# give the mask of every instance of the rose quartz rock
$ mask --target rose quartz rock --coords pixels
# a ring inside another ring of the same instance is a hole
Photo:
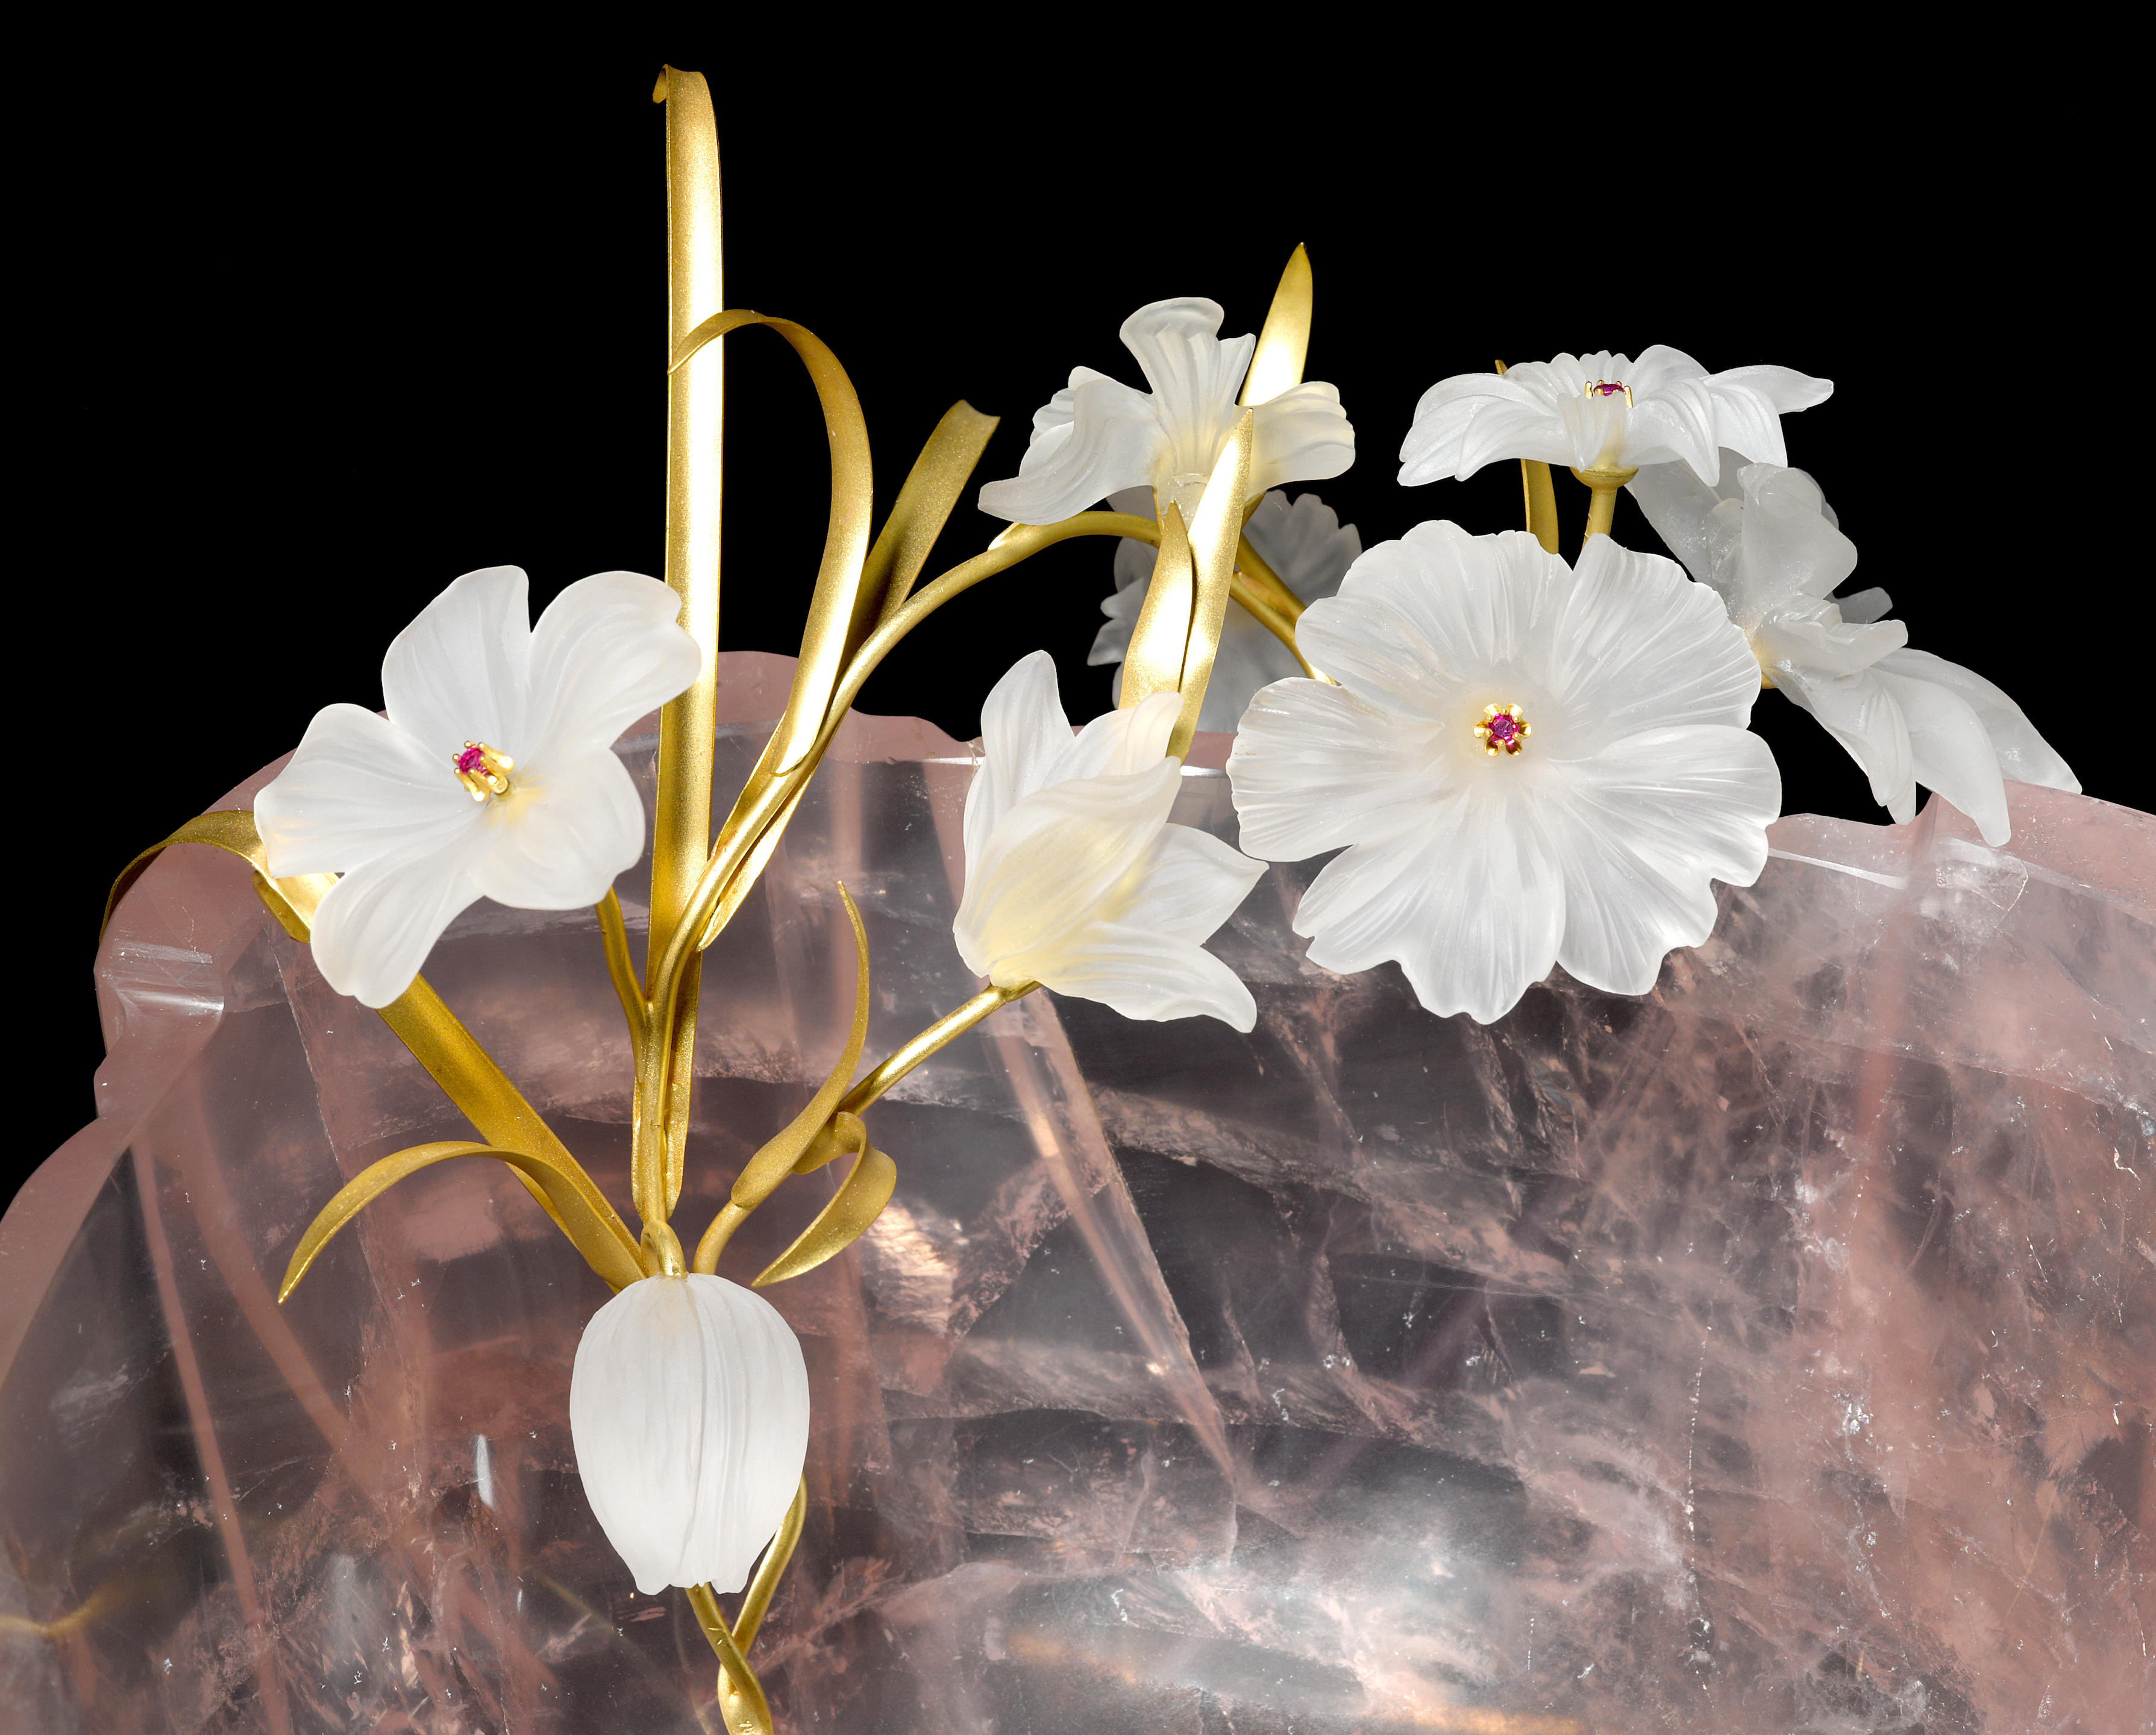
[[[2089,799],[2015,785],[2012,845],[1994,852],[1939,802],[1908,827],[1786,819],[1766,873],[1641,1001],[1599,995],[1557,975],[1492,1028],[1422,1013],[1393,968],[1342,978],[1306,965],[1288,921],[1314,867],[1272,869],[1214,944],[1256,993],[1259,1027],[1130,1024],[1087,1003],[1032,998],[952,1045],[870,1114],[901,1177],[890,1209],[853,1252],[770,1295],[803,1337],[815,1393],[807,1537],[755,1652],[785,1729],[908,1735],[1399,1731],[2121,1732],[2149,1727],[2156,1327],[2156,820]],[[296,1236],[342,1180],[391,1150],[470,1130],[375,1016],[331,993],[226,857],[177,850],[122,905],[96,966],[109,1040],[100,1118],[47,1161],[0,1229],[0,1723],[48,1732],[715,1730],[712,1661],[679,1593],[639,1598],[585,1506],[568,1442],[567,1378],[580,1328],[606,1294],[505,1168],[476,1159],[430,1169],[372,1205],[282,1308],[272,1297]],[[745,1157],[797,1110],[838,1050],[853,987],[838,880],[860,901],[875,959],[870,1052],[883,1051],[974,991],[950,941],[968,752],[917,721],[855,718],[755,894],[709,957],[684,1239],[699,1235]],[[625,1211],[629,1055],[591,917],[479,906],[450,930],[428,974]],[[744,776],[786,690],[786,660],[734,654],[723,671],[721,777]],[[792,1183],[737,1240],[727,1270],[752,1274],[829,1195],[829,1172]],[[1199,741],[1175,819],[1235,836],[1219,738]],[[648,784],[654,743],[648,724],[619,750]],[[644,870],[619,886],[638,928]]]

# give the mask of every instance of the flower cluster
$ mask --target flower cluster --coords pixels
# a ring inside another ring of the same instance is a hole
[[[1910,819],[1920,782],[1962,808],[1994,844],[2007,837],[2007,778],[2076,788],[2071,770],[2008,696],[1971,671],[1911,649],[1881,589],[1836,598],[1856,557],[1810,476],[1788,467],[1780,417],[1824,402],[1830,383],[1776,366],[1711,372],[1675,349],[1591,353],[1443,380],[1424,394],[1400,451],[1402,485],[1467,476],[1494,460],[1571,469],[1607,504],[1626,485],[1677,560],[1625,549],[1593,527],[1576,562],[1549,552],[1553,531],[1481,535],[1435,520],[1369,548],[1315,495],[1279,490],[1348,470],[1355,437],[1332,385],[1293,383],[1301,343],[1253,368],[1257,338],[1219,339],[1220,306],[1186,297],[1142,307],[1121,329],[1150,392],[1080,367],[1038,415],[1018,475],[981,489],[982,509],[1019,525],[1055,525],[1106,499],[1125,516],[1064,526],[1124,533],[1092,664],[1125,662],[1172,683],[1132,643],[1146,620],[1170,620],[1184,690],[1111,691],[1117,707],[1073,730],[1046,650],[1022,659],[988,692],[963,825],[965,885],[952,929],[957,955],[989,988],[930,1033],[939,1041],[1036,986],[1156,1021],[1204,1014],[1251,1031],[1260,1004],[1209,942],[1266,870],[1326,855],[1292,915],[1314,967],[1348,973],[1393,962],[1431,1014],[1498,1020],[1555,968],[1608,993],[1647,993],[1671,950],[1703,942],[1717,921],[1716,882],[1748,885],[1763,870],[1782,782],[1750,714],[1767,687],[1809,711],[1856,759],[1892,817]],[[615,954],[627,952],[609,887],[643,849],[644,814],[611,743],[633,720],[690,686],[702,660],[666,585],[619,572],[572,584],[529,627],[524,574],[504,567],[459,577],[392,644],[382,669],[385,715],[342,704],[323,710],[254,811],[270,875],[338,875],[312,915],[313,956],[331,985],[379,1008],[403,996],[449,921],[479,896],[530,908],[611,907]],[[592,1217],[619,1293],[593,1318],[575,1360],[570,1421],[593,1513],[639,1586],[740,1587],[795,1498],[808,1436],[808,1388],[800,1345],[767,1301],[710,1272],[736,1218],[721,1214],[692,1274],[667,1225],[649,1221],[637,1254],[589,1179],[549,1203]],[[832,1207],[884,1170],[844,1091],[865,1029],[867,942],[855,918],[863,974],[854,1042],[803,1118],[745,1168],[726,1211],[744,1214],[779,1177],[850,1147],[860,1163]],[[1227,763],[1241,847],[1173,819],[1194,728],[1234,733]],[[651,1042],[662,1008],[610,953],[634,1043]],[[1212,616],[1202,619],[1194,547],[1209,547]],[[458,1146],[521,1163],[528,1178],[562,1170],[525,1153]]]

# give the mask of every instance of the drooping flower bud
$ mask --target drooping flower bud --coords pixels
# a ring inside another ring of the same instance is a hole
[[[806,1369],[799,1342],[775,1308],[752,1291],[712,1275],[650,1277],[628,1286],[600,1309],[586,1327],[574,1361],[570,1401],[572,1435],[588,1499],[609,1541],[629,1565],[640,1592],[708,1583],[718,1592],[738,1591],[792,1502],[805,1456],[810,1411]]]

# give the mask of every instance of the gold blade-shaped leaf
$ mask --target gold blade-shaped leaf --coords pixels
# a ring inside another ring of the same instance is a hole
[[[1205,690],[1217,654],[1231,592],[1242,524],[1242,509],[1251,466],[1255,435],[1254,412],[1245,409],[1215,463],[1191,527],[1189,546],[1194,570],[1194,593],[1187,644],[1178,684],[1183,704],[1167,750],[1172,757],[1186,754],[1197,726]]]
[[[868,438],[857,397],[835,355],[812,333],[796,323],[742,310],[728,310],[702,321],[676,346],[672,367],[677,371],[707,344],[747,326],[763,326],[777,332],[794,349],[808,370],[823,408],[829,444],[832,475],[830,509],[824,549],[804,631],[792,692],[760,767],[778,774],[797,763],[814,741],[844,667],[859,603],[872,511],[872,477]]]
[[[1312,278],[1305,246],[1298,244],[1285,268],[1258,340],[1240,402],[1245,408],[1262,404],[1300,382],[1306,361],[1312,311]]]
[[[896,1188],[896,1169],[892,1159],[868,1143],[863,1124],[854,1116],[839,1117],[847,1125],[834,1130],[860,1154],[854,1168],[832,1199],[795,1240],[753,1281],[753,1288],[797,1277],[818,1266],[850,1245],[873,1223]]]
[[[872,623],[866,612],[873,608],[875,622],[887,619],[904,603],[999,422],[961,401],[945,413],[914,464],[886,522],[867,557],[849,653],[857,646]]]
[[[1124,661],[1119,708],[1132,709],[1155,693],[1177,690],[1181,680],[1195,598],[1195,580],[1191,547],[1178,507],[1171,500],[1162,506],[1157,560]]]
[[[330,1240],[365,1206],[398,1181],[434,1163],[465,1157],[489,1157],[506,1163],[542,1191],[568,1238],[598,1274],[618,1290],[643,1276],[636,1241],[584,1171],[570,1158],[544,1158],[470,1142],[449,1141],[418,1145],[377,1161],[342,1187],[310,1224],[292,1255],[278,1297],[280,1302],[289,1296]]]

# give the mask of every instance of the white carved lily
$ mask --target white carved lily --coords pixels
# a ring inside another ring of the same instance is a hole
[[[1348,567],[1363,550],[1356,526],[1340,526],[1336,513],[1313,494],[1290,499],[1277,490],[1266,495],[1245,525],[1244,534],[1268,567],[1305,604],[1335,593]],[[1231,732],[1258,688],[1298,671],[1293,658],[1281,641],[1240,607],[1229,608],[1197,726],[1201,730]],[[1122,663],[1156,566],[1157,551],[1147,543],[1126,538],[1118,543],[1114,571],[1116,591],[1100,605],[1108,619],[1097,634],[1087,660],[1091,665]],[[1132,490],[1111,500],[1116,510],[1150,516],[1153,506],[1147,490]],[[1112,698],[1120,701],[1122,671],[1118,668],[1112,682]]]
[[[333,871],[343,875],[322,899],[311,932],[314,958],[331,986],[376,1008],[403,993],[449,921],[481,895],[517,908],[557,909],[595,903],[641,853],[645,815],[631,778],[609,747],[627,725],[688,686],[701,665],[696,642],[675,623],[680,599],[660,581],[629,572],[602,573],[567,586],[531,627],[524,572],[497,567],[458,577],[391,644],[382,669],[387,717],[349,703],[318,711],[288,766],[257,798],[254,813],[274,876]]]
[[[1180,782],[1181,760],[1164,754],[1182,701],[1169,691],[1094,720],[1074,737],[1059,700],[1053,659],[1036,651],[1000,679],[983,708],[984,760],[968,791],[964,818],[965,891],[953,932],[966,965],[998,987],[1038,982],[1058,993],[1103,1002],[1130,1019],[1167,1019],[1206,1013],[1245,1031],[1255,1025],[1255,1004],[1245,986],[1200,943],[1229,917],[1264,869],[1208,833],[1168,821]]]
[[[1709,487],[1677,464],[1643,469],[1630,486],[1650,522],[1697,578],[1716,590],[1751,644],[1763,679],[1815,717],[1865,770],[1874,798],[1898,823],[1913,818],[1918,783],[1938,792],[1975,823],[1987,844],[2001,846],[2011,835],[2004,782],[2009,779],[2077,792],[2081,787],[2066,763],[2005,691],[1963,666],[1908,647],[1906,624],[1881,619],[1892,604],[1887,591],[1874,588],[1838,600],[1830,594],[1856,568],[1857,549],[1840,530],[1815,482],[1804,472],[1764,464],[1740,466],[1725,452],[1721,484]]]
[[[1779,811],[1780,783],[1769,749],[1745,727],[1758,683],[1743,636],[1673,562],[1592,538],[1576,572],[1523,531],[1474,537],[1450,522],[1430,522],[1360,557],[1334,596],[1302,615],[1298,641],[1339,685],[1293,677],[1264,689],[1245,716],[1229,767],[1246,850],[1282,861],[1342,849],[1305,893],[1293,922],[1315,964],[1344,973],[1396,958],[1425,1007],[1494,1021],[1557,963],[1589,986],[1635,995],[1650,989],[1666,952],[1706,939],[1717,915],[1712,880],[1750,885],[1767,860],[1766,827]]]
[[[1487,463],[1508,459],[1536,460],[1579,469],[1622,470],[1681,459],[1709,485],[1717,480],[1720,449],[1730,448],[1754,460],[1787,463],[1779,416],[1817,405],[1831,395],[1832,382],[1775,366],[1752,366],[1710,374],[1697,360],[1666,346],[1653,346],[1635,359],[1605,351],[1517,365],[1505,373],[1471,373],[1445,378],[1424,393],[1402,448],[1399,483],[1416,486],[1450,475],[1463,481]]]
[[[1124,489],[1149,486],[1161,501],[1175,500],[1187,522],[1194,518],[1205,484],[1240,414],[1236,400],[1255,349],[1255,336],[1219,340],[1224,310],[1204,298],[1181,298],[1147,305],[1126,320],[1120,332],[1152,388],[1148,394],[1083,367],[1034,418],[1032,439],[1016,478],[986,484],[978,497],[982,511],[1016,522],[1045,525],[1070,516]],[[1332,385],[1306,381],[1255,406],[1250,498],[1285,482],[1336,477],[1353,462],[1353,433]]]
[[[757,1292],[715,1276],[651,1276],[624,1287],[588,1322],[574,1358],[569,1416],[579,1473],[595,1517],[644,1594],[707,1583],[720,1593],[739,1590],[793,1502],[805,1457],[811,1407],[801,1345],[777,1310]]]

